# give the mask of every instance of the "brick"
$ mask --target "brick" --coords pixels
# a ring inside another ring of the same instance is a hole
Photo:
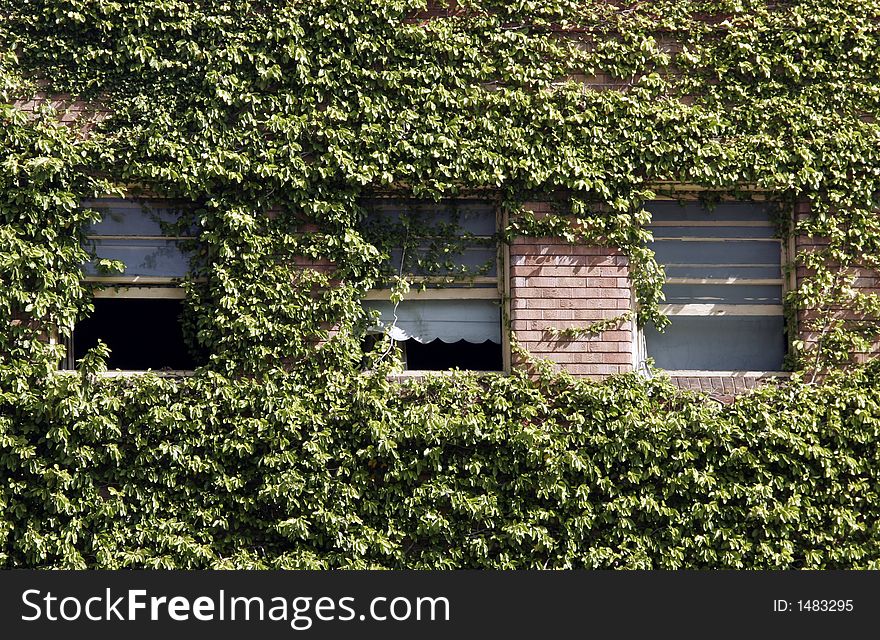
[[[523,290],[523,295],[527,292],[535,293],[538,295],[532,297],[548,298],[556,300],[578,298],[580,298],[584,293],[574,290],[552,287],[543,287],[541,288],[531,288]]]
[[[511,251],[516,251],[519,253],[527,253],[531,255],[571,255],[570,245],[563,245],[558,243],[544,242],[539,241],[540,239],[529,237],[517,237],[512,239],[511,244]]]
[[[699,390],[700,388],[700,383],[699,378],[682,377],[676,379],[680,387],[684,389]]]
[[[518,253],[511,249],[511,266],[591,266],[595,267],[608,266],[624,266],[628,264],[628,259],[624,256],[605,255],[587,256],[557,255],[538,255],[534,253]]]
[[[610,319],[619,315],[619,310],[615,309],[591,308],[593,309],[573,308],[572,309],[574,315],[573,319],[579,321],[590,321]],[[549,314],[545,314],[545,318],[549,318]],[[581,302],[579,301],[570,301],[573,302]]]
[[[536,309],[538,310],[522,309],[511,309],[511,321],[524,320],[531,320],[542,319],[544,316],[544,310]]]
[[[533,201],[535,202],[525,202],[522,207],[527,210],[531,211],[535,213],[548,213],[552,211],[552,207],[551,203],[547,202]]]
[[[533,353],[542,357],[555,357],[555,354],[591,354],[594,356],[601,356],[602,354],[593,353],[587,349],[585,344],[576,341],[554,340],[542,341],[519,342]]]
[[[526,329],[515,329],[517,340],[522,343],[539,343],[547,341],[555,341],[559,339],[553,337],[551,333],[543,327],[540,321],[535,323],[530,327]]]
[[[522,266],[512,266],[510,269],[511,283],[512,285],[516,278],[525,277],[541,276],[545,269],[552,269],[556,267],[529,266]]]
[[[615,270],[621,270],[625,271],[625,267],[600,267],[588,265],[547,265],[543,266],[535,265],[530,266],[514,266],[511,270],[511,276],[516,277],[540,277],[551,278],[562,277],[566,278],[571,277],[582,277],[606,275],[610,275],[610,273],[604,273],[604,270],[615,271],[614,275],[618,275]]]
[[[622,252],[618,249],[581,245],[571,245],[571,254],[578,256],[604,256],[608,255],[617,256],[623,256]]]
[[[632,332],[628,330],[608,330],[599,334],[602,340],[610,342],[632,342]]]
[[[583,277],[574,277],[553,276],[549,277],[540,277],[522,278],[523,286],[540,287],[578,288],[583,288],[589,286],[597,286],[592,284],[594,279],[590,279]]]
[[[512,322],[513,329],[518,331],[539,332],[543,332],[550,328],[561,329],[569,328],[573,324],[569,321],[546,319],[539,319],[537,320],[516,320]]]
[[[515,297],[521,299],[528,299],[546,297],[558,298],[558,296],[549,295],[545,296],[545,289],[526,287],[517,288]]]
[[[712,378],[698,378],[699,387],[700,391],[710,393],[715,390],[715,386]]]
[[[630,371],[631,367],[624,365],[596,364],[581,364],[566,368],[571,373],[577,375],[590,375],[605,376]]]
[[[622,287],[628,291],[629,283],[627,279],[623,279],[622,283],[620,282],[621,278],[607,277],[591,277],[583,279],[586,281],[586,286],[592,288],[617,289]]]
[[[630,299],[631,293],[629,289],[605,287],[594,288],[592,286],[588,295],[598,298],[607,299]]]
[[[577,320],[582,318],[578,310],[554,308],[552,309],[542,309],[541,311],[543,319],[554,320]]]
[[[589,317],[600,318],[611,317],[618,314],[618,305],[615,299],[591,298],[558,298],[547,297],[543,298],[531,298],[527,299],[528,307],[534,309],[558,309],[579,310],[583,311],[590,310],[602,310],[610,312],[603,315],[586,314],[579,317]]]
[[[560,364],[589,364],[606,366],[629,365],[632,361],[632,355],[628,353],[592,353],[580,351],[570,352],[559,351],[549,352],[535,351],[542,357]]]
[[[578,352],[570,353],[558,352],[535,352],[536,355],[542,358],[548,359],[556,363],[567,365],[570,364],[592,364],[597,365],[604,364],[602,359],[605,354],[594,354],[586,352]]]
[[[598,341],[592,341],[588,342],[589,351],[595,353],[627,353],[631,358],[633,351],[633,345],[632,341],[613,342],[609,341],[600,340]]]
[[[632,362],[632,353],[618,352],[616,353],[600,353],[595,355],[600,355],[604,364],[609,364],[630,365]]]

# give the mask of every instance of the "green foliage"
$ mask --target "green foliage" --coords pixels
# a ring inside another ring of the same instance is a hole
[[[599,321],[593,322],[584,326],[574,326],[563,329],[559,329],[555,327],[548,327],[545,331],[555,338],[576,339],[585,337],[598,335],[605,331],[620,328],[623,324],[632,320],[634,314],[631,312],[626,312],[614,317]]]
[[[785,229],[817,238],[816,250],[797,257],[806,274],[787,304],[820,339],[800,346],[800,367],[840,366],[877,335],[880,299],[855,289],[859,269],[880,267],[880,124],[880,0],[666,0],[622,5],[598,0],[468,1],[442,19],[422,19],[425,1],[147,0],[0,0],[0,392],[0,552],[5,566],[409,566],[822,567],[877,566],[877,373],[868,369],[820,386],[799,383],[750,395],[724,410],[675,394],[668,385],[625,376],[600,387],[561,378],[447,376],[403,388],[386,381],[395,366],[382,346],[363,354],[363,293],[388,277],[382,243],[363,233],[364,200],[384,194],[433,200],[476,194],[501,202],[510,221],[502,239],[522,234],[617,246],[629,257],[641,322],[664,323],[658,310],[663,273],[647,247],[645,203],[672,183],[694,184],[719,196],[761,190],[785,207],[808,198],[813,214]],[[180,224],[198,228],[202,261],[186,284],[186,336],[211,359],[192,379],[102,378],[106,347],[88,353],[77,376],[53,372],[63,348],[48,339],[90,312],[90,292],[81,284],[82,230],[95,214],[78,206],[81,200],[137,185],[158,196],[194,203]],[[39,92],[90,101],[108,114],[99,123],[63,126],[49,105],[28,116],[10,104]],[[538,219],[522,203],[553,196],[559,209]],[[583,85],[583,77],[607,78],[608,91]],[[327,268],[296,269],[305,259]]]
[[[663,379],[645,383],[632,373],[599,385],[556,376],[439,377],[402,386],[371,374],[352,378],[329,372],[320,388],[283,374],[256,380],[231,379],[207,372],[179,381],[148,375],[136,380],[56,375],[42,387],[0,394],[0,466],[4,480],[0,494],[0,562],[3,566],[205,568],[209,567],[618,568],[839,568],[880,566],[880,400],[880,369],[840,376],[819,386],[798,381],[753,393],[724,408],[684,396]]]
[[[28,94],[23,78],[51,94],[60,92],[100,104],[110,114],[92,132],[78,163],[60,149],[15,165],[35,175],[64,170],[110,177],[115,184],[144,184],[153,192],[198,203],[197,221],[212,259],[201,291],[190,290],[191,334],[225,371],[255,370],[254,362],[309,362],[320,366],[357,362],[351,331],[364,324],[356,300],[380,279],[381,258],[361,231],[363,197],[383,192],[429,199],[488,192],[509,210],[510,235],[552,232],[573,242],[600,242],[619,247],[630,257],[641,322],[665,323],[658,310],[663,273],[646,247],[644,203],[671,182],[697,184],[720,196],[757,188],[788,207],[800,199],[814,201],[815,213],[791,231],[829,240],[816,252],[799,257],[811,274],[791,296],[790,308],[816,310],[801,321],[822,340],[799,344],[802,366],[840,364],[875,336],[880,301],[834,275],[877,266],[880,141],[877,49],[880,2],[790,2],[667,0],[624,7],[592,0],[516,3],[468,2],[439,19],[416,18],[425,3],[412,0],[291,2],[259,0],[237,3],[147,1],[128,5],[92,0],[4,0],[0,66],[7,97]],[[291,281],[283,256],[306,255],[335,264],[335,278],[314,274]],[[557,197],[561,214],[538,220],[521,208],[524,200]],[[337,324],[342,330],[318,358],[312,348]],[[602,75],[611,89],[588,88],[575,79]],[[320,295],[322,284],[338,280],[348,285]],[[840,305],[855,307],[858,318],[840,317]],[[297,233],[307,223],[317,225],[320,233]],[[272,206],[279,214],[268,223],[264,212]],[[33,131],[35,143],[47,134]]]

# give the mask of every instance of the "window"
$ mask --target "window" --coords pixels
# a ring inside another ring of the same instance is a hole
[[[417,283],[398,306],[390,302],[390,289],[377,289],[368,294],[363,306],[378,313],[380,323],[371,330],[376,333],[386,331],[400,348],[407,370],[440,370],[456,368],[476,370],[502,370],[504,366],[501,324],[501,290],[496,212],[492,204],[484,201],[462,200],[431,204],[392,200],[378,200],[367,203],[369,214],[364,226],[364,234],[390,257],[386,266],[388,277],[398,273]]]
[[[115,298],[97,298],[94,302],[94,312],[77,324],[74,332],[73,349],[74,360],[81,359],[87,350],[97,345],[99,339],[109,346],[111,353],[107,363],[110,369],[136,370],[157,369],[187,370],[195,368],[196,363],[186,346],[180,328],[179,319],[183,300],[164,298]]]
[[[647,353],[658,367],[670,370],[739,371],[777,371],[781,369],[786,348],[783,308],[782,245],[769,214],[769,204],[754,202],[724,202],[710,209],[700,203],[654,202],[647,207],[652,214],[653,250],[666,272],[664,311],[672,322],[662,333],[648,326],[644,334]]]
[[[84,267],[86,281],[104,285],[95,292],[94,313],[77,323],[68,342],[66,368],[74,368],[75,362],[101,340],[111,348],[108,368],[127,370],[166,369],[183,370],[195,368],[197,360],[186,346],[179,320],[185,291],[178,284],[190,271],[191,252],[185,247],[194,235],[190,230],[182,235],[170,235],[168,226],[178,221],[180,210],[168,201],[109,198],[83,202],[83,206],[101,211],[101,219],[86,230],[86,247],[96,257]],[[108,273],[98,262],[102,260],[120,261],[125,267],[121,273]]]

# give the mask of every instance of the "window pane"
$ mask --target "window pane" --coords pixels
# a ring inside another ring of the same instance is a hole
[[[780,370],[785,352],[785,328],[782,313],[782,242],[776,237],[768,203],[728,202],[709,208],[698,202],[653,202],[646,207],[652,214],[651,230],[656,240],[650,244],[659,263],[664,265],[668,282],[664,286],[665,303],[683,315],[671,315],[671,325],[662,334],[652,327],[645,328],[647,353],[660,368],[680,370]],[[723,312],[709,315],[695,315],[708,309]],[[704,305],[724,305],[729,308],[717,309]]]
[[[781,262],[781,243],[758,240],[704,241],[660,240],[649,243],[649,247],[655,252],[657,261],[661,264],[692,265],[732,264],[737,265],[767,265],[778,266]]]
[[[711,279],[723,281],[738,279],[778,279],[782,277],[781,263],[771,265],[749,266],[719,266],[707,265],[665,266],[665,271],[667,278],[690,278]]]
[[[672,316],[670,325],[661,334],[653,327],[645,327],[645,336],[648,354],[659,368],[674,370],[732,370],[777,371],[781,369],[785,353],[784,316]]]
[[[102,219],[86,228],[86,234],[92,236],[161,236],[166,235],[162,228],[162,223],[173,223],[177,221],[180,213],[166,203],[159,201],[117,199],[107,198],[82,202],[83,208],[90,208],[99,211],[102,215]]]
[[[770,203],[754,202],[721,202],[710,208],[697,201],[686,202],[680,203],[676,201],[655,201],[647,204],[645,208],[651,212],[653,222],[685,221],[700,222],[713,222],[726,221],[749,222],[763,224],[770,222]]]
[[[120,260],[127,266],[122,276],[144,276],[178,278],[186,276],[189,271],[191,252],[180,249],[183,242],[167,237],[180,231],[163,230],[164,225],[175,222],[179,219],[180,211],[167,201],[131,199],[107,198],[82,202],[82,206],[98,210],[102,215],[102,219],[86,228],[86,248],[100,259]],[[100,273],[92,260],[84,266],[84,271],[88,276],[117,275]]]
[[[729,226],[652,226],[652,232],[655,239],[696,238],[755,238],[776,239],[776,229],[769,225],[759,227]]]
[[[677,284],[666,284],[663,290],[665,295],[665,302],[669,304],[731,304],[754,305],[781,305],[781,286],[773,285]]]
[[[497,276],[497,258],[496,247],[467,247],[462,251],[451,251],[445,255],[439,256],[426,248],[415,247],[408,250],[405,265],[409,268],[405,271],[412,275],[464,275]],[[401,264],[402,249],[392,249],[390,261],[396,272]],[[422,263],[431,268],[421,268]]]
[[[181,250],[179,241],[158,239],[143,240],[125,239],[93,239],[87,241],[87,248],[95,253],[98,259],[122,260],[126,267],[124,272],[117,275],[132,276],[145,276],[181,278],[189,274],[190,253]],[[91,276],[106,275],[99,272],[93,260],[83,266],[84,273]]]
[[[448,201],[440,203],[394,200],[375,200],[365,203],[368,212],[361,228],[368,240],[390,255],[386,268],[389,273],[428,276],[432,275],[495,276],[497,272],[497,249],[495,211],[492,204],[484,201]]]
[[[487,201],[455,200],[438,203],[400,200],[372,200],[365,203],[368,213],[365,225],[375,224],[402,225],[404,221],[412,221],[421,226],[437,229],[447,226],[453,225],[463,233],[467,233],[477,236],[493,236],[496,232],[495,214],[493,205]]]

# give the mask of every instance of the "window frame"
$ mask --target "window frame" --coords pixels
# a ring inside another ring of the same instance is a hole
[[[795,240],[793,232],[782,236],[776,234],[771,238],[757,240],[778,242],[780,247],[780,278],[761,278],[729,279],[716,284],[745,285],[778,285],[782,288],[780,305],[681,304],[660,303],[660,311],[671,318],[681,317],[782,316],[788,352],[791,347],[791,342],[796,332],[794,321],[786,315],[784,302],[788,293],[796,287],[795,271],[793,267],[795,256]],[[707,369],[663,369],[657,368],[671,377],[719,377],[723,378],[740,377],[790,377],[791,371],[746,369],[717,370]],[[711,191],[684,186],[678,192],[673,185],[663,185],[665,193],[656,195],[651,201],[674,202],[699,202],[702,196]],[[634,320],[634,368],[647,374],[646,361],[651,357],[648,351],[644,327]],[[745,202],[770,202],[767,192],[751,190],[743,192],[748,199],[722,196],[720,202],[738,203]],[[713,221],[694,225],[709,227],[716,226],[775,227],[769,220],[766,225],[746,222],[738,224],[731,221]],[[666,278],[663,284],[707,284],[713,282],[711,278]],[[738,238],[706,238],[700,237],[689,241],[731,241]],[[794,206],[785,212],[790,222],[794,223]],[[674,223],[652,223],[648,226],[682,226]],[[757,310],[766,311],[771,309],[776,313],[756,314]],[[688,238],[677,238],[688,242]],[[671,190],[676,195],[669,195]]]
[[[497,200],[477,195],[444,199],[437,203],[421,199],[407,199],[415,203],[440,205],[453,201],[466,201],[483,202],[492,208],[495,218],[495,233],[500,237],[495,246],[496,276],[466,276],[467,280],[453,276],[427,276],[407,275],[407,280],[413,283],[438,285],[434,288],[409,290],[403,297],[403,301],[414,300],[492,300],[500,305],[500,316],[502,369],[498,371],[486,370],[471,370],[480,374],[511,374],[510,334],[507,330],[510,307],[509,245],[500,238],[503,231],[507,226],[507,214],[499,205]],[[369,290],[361,300],[369,301],[391,302],[392,289],[383,287]],[[400,377],[418,377],[437,374],[448,375],[450,370],[432,370],[404,369]],[[392,195],[377,195],[368,199],[375,201],[404,201],[405,199]],[[495,287],[470,287],[462,285],[484,285],[495,284]],[[485,239],[491,236],[474,236]],[[460,286],[442,286],[447,284]],[[392,345],[397,343],[392,338]]]
[[[184,278],[175,276],[153,276],[114,274],[108,275],[83,274],[80,282],[92,288],[92,299],[163,299],[186,300],[186,293],[183,287]],[[50,339],[65,345],[66,354],[59,364],[59,371],[72,373],[76,372],[75,351],[75,327],[69,327],[69,336],[61,337],[56,329]],[[194,374],[194,370],[115,369],[99,373],[103,377],[125,377],[141,375],[148,373],[162,377],[186,377]],[[192,240],[195,236],[176,236],[124,235],[118,234],[98,235],[86,233],[85,237],[86,241],[102,239],[119,240],[152,240],[160,237],[164,240]],[[119,199],[148,202],[173,202],[173,200],[152,194],[140,194],[120,196],[105,194],[86,201]],[[195,278],[195,282],[204,282],[204,278]]]

